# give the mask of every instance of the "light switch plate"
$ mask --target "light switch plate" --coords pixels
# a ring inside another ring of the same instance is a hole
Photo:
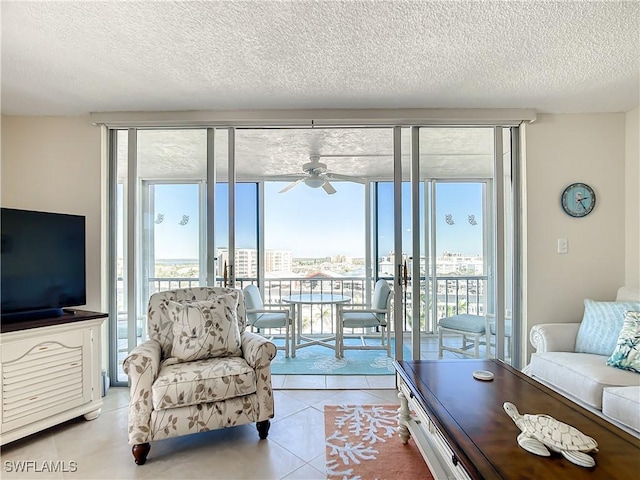
[[[560,254],[567,254],[568,252],[568,240],[565,238],[559,238],[557,241],[557,253]]]

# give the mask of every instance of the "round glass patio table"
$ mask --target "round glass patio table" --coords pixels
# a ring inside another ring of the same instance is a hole
[[[292,335],[291,356],[295,358],[296,352],[296,348],[301,348],[313,345],[320,345],[332,349],[336,352],[336,357],[338,354],[336,347],[337,339],[335,334],[327,337],[319,338],[311,338],[302,335],[302,305],[325,304],[343,304],[351,302],[351,296],[328,293],[306,293],[304,294],[296,294],[282,297],[282,302],[293,304],[296,312],[295,316],[296,320],[292,326]],[[336,324],[333,331],[338,332],[337,323],[338,319],[336,314]],[[334,343],[328,343],[333,341]]]

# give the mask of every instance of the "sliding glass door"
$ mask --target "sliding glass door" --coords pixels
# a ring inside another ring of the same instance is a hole
[[[497,127],[414,127],[404,149],[411,151],[410,199],[412,244],[406,248],[412,252],[409,259],[409,292],[412,323],[405,327],[405,345],[411,345],[412,358],[467,358],[475,355],[475,342],[479,343],[479,356],[513,360],[512,339],[513,309],[514,249],[513,182],[511,165],[515,163],[511,143],[517,129]],[[454,319],[458,324],[439,338],[439,322]],[[469,332],[468,337],[454,331]]]
[[[116,346],[110,362],[113,380],[121,383],[127,380],[122,368],[122,361],[133,347],[147,339],[146,310],[150,295],[158,291],[204,285],[207,277],[207,257],[205,229],[206,211],[207,130],[201,129],[138,130],[138,129],[112,131],[110,135],[116,174],[114,185],[112,224],[115,228],[114,290],[112,311],[117,311],[116,329],[111,334],[111,344]]]
[[[146,338],[146,309],[149,296],[158,290],[206,285],[227,285],[241,288],[250,283],[259,285],[266,300],[277,303],[291,293],[330,292],[350,296],[355,303],[369,303],[376,279],[387,279],[395,290],[393,332],[396,358],[439,358],[438,321],[458,315],[475,315],[488,319],[480,354],[513,360],[518,332],[518,305],[513,286],[518,255],[517,246],[517,127],[350,126],[318,128],[249,128],[229,127],[110,130],[113,187],[111,195],[113,235],[113,310],[117,317],[111,337],[113,343],[112,378],[126,382],[121,366],[126,353]],[[305,313],[303,327],[307,335],[335,333],[334,307],[319,306]],[[444,343],[458,341],[452,335]]]

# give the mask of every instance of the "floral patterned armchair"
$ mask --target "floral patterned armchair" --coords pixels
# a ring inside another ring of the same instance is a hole
[[[171,437],[256,422],[260,439],[266,438],[275,411],[271,382],[270,362],[276,355],[275,345],[261,336],[245,330],[246,316],[242,290],[217,287],[201,287],[160,292],[150,296],[148,311],[148,340],[134,348],[124,361],[123,368],[130,378],[130,399],[128,425],[128,438],[137,465],[145,464],[150,448],[150,442]],[[198,343],[204,336],[212,340],[209,344]],[[200,323],[193,323],[194,318],[200,318]]]

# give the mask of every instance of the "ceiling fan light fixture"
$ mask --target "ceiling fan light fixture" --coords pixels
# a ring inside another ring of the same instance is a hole
[[[325,182],[325,179],[317,176],[312,176],[307,178],[306,179],[305,177],[304,182],[308,187],[313,188],[319,188],[323,186]]]

